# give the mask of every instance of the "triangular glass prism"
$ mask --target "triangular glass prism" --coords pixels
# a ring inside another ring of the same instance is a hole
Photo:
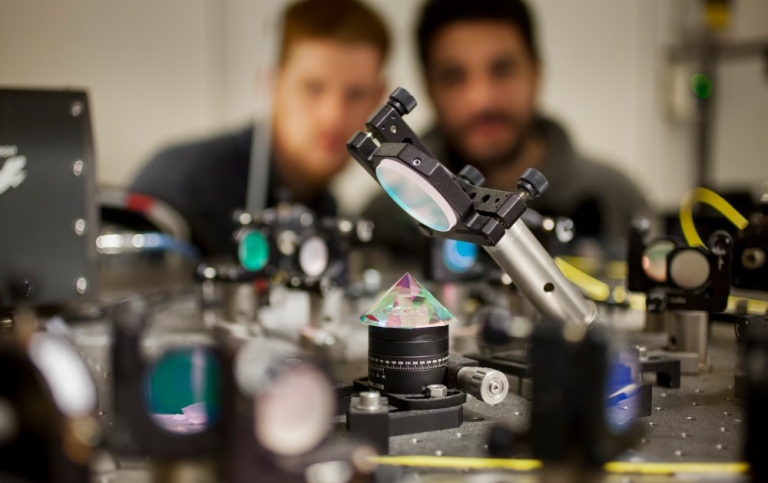
[[[375,325],[380,327],[401,328],[409,329],[413,328],[441,326],[446,325],[456,320],[452,313],[448,310],[427,290],[413,277],[409,273],[406,273],[359,318],[364,324]]]

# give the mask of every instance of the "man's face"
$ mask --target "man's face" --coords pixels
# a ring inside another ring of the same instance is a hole
[[[507,162],[519,145],[525,131],[534,115],[539,75],[537,62],[533,59],[518,28],[508,22],[479,20],[454,22],[441,29],[433,39],[428,52],[427,79],[428,89],[436,110],[439,123],[446,135],[449,143],[471,162],[480,166]]]
[[[381,99],[384,87],[380,75],[381,53],[375,46],[367,44],[346,44],[324,39],[302,39],[294,42],[277,74],[275,88],[273,110],[273,135],[278,155],[305,180],[317,185],[324,185],[343,168],[348,158],[345,143],[355,131],[360,130]]]

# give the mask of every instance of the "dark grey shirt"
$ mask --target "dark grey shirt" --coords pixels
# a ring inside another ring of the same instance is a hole
[[[544,140],[546,147],[545,157],[540,169],[550,182],[548,190],[539,198],[529,203],[530,207],[545,215],[554,216],[567,216],[573,218],[577,236],[593,236],[611,238],[626,238],[633,217],[647,214],[647,202],[639,190],[625,175],[603,163],[588,158],[576,152],[565,130],[553,120],[539,116],[535,121],[533,127]],[[367,207],[363,215],[376,223],[375,240],[397,249],[411,249],[422,244],[420,235],[411,220],[387,195],[382,193]],[[432,128],[421,138],[436,157],[455,173],[467,163],[448,150],[443,134],[436,128]],[[510,186],[505,189],[514,190],[516,186]]]
[[[251,126],[243,130],[166,148],[152,158],[139,174],[130,187],[130,191],[146,194],[164,201],[180,212],[190,225],[193,241],[201,250],[203,256],[235,255],[236,249],[232,236],[234,229],[232,215],[236,210],[245,208],[251,148],[255,129]],[[336,203],[326,191],[307,205],[321,216],[332,216],[336,214]],[[269,190],[266,206],[272,206],[285,197],[281,182],[274,169],[270,169]]]

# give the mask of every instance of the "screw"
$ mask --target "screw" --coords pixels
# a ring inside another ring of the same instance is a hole
[[[253,222],[253,218],[251,214],[247,212],[243,212],[239,214],[238,221],[241,225],[248,225],[252,223]]]
[[[71,104],[70,108],[70,112],[73,117],[79,117],[83,110],[83,103],[79,101],[76,101]]]
[[[681,450],[676,450],[674,453],[675,456],[680,457],[684,454],[683,453]]]
[[[716,447],[716,449],[720,450],[724,449],[724,445],[722,444],[717,444]]]
[[[416,157],[413,161],[413,165],[415,166],[419,166],[421,163],[421,159],[417,158]]]
[[[690,416],[686,418],[688,421],[695,421],[696,419],[696,418]]]
[[[75,233],[79,236],[81,236],[85,233],[86,227],[86,222],[84,219],[80,218],[75,221],[74,225],[74,229]]]
[[[446,397],[448,393],[447,386],[440,384],[433,384],[427,386],[425,391],[427,395],[431,398],[439,398]]]
[[[397,126],[395,125],[391,125],[390,130],[393,134],[397,132]]]
[[[359,394],[359,400],[357,408],[365,410],[372,411],[378,410],[381,406],[381,401],[380,394],[375,391],[364,391]]]
[[[85,277],[81,277],[77,279],[75,284],[75,288],[78,294],[82,295],[86,293],[88,289],[88,282],[86,278]]]
[[[77,177],[81,176],[84,170],[84,163],[83,161],[78,159],[73,162],[72,170],[74,175]]]

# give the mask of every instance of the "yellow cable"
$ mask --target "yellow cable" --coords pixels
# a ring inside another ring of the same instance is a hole
[[[559,257],[555,257],[555,262],[568,280],[575,284],[588,296],[594,300],[601,301],[607,300],[610,294],[610,289],[609,285],[591,276],[567,262]]]
[[[687,243],[691,246],[705,246],[698,233],[693,222],[693,206],[697,203],[704,203],[714,208],[738,228],[742,231],[748,224],[748,220],[742,216],[739,212],[717,193],[705,188],[695,188],[684,197],[680,207],[680,222],[683,233]]]
[[[576,285],[590,298],[597,301],[605,301],[612,290],[609,285],[577,268],[574,264],[579,264],[579,257],[569,257],[567,262],[564,258],[559,257],[555,257],[555,262],[568,280]],[[748,298],[731,296],[728,303],[728,310],[733,311],[739,301],[746,299],[747,303],[748,312],[754,314],[764,314],[768,312],[768,301]],[[641,293],[631,292],[627,295],[630,307],[635,310],[645,311],[646,307],[646,295]],[[626,266],[624,262],[614,261],[614,268],[618,270],[623,264],[624,270]],[[615,287],[615,290],[620,287]]]
[[[378,456],[371,458],[371,461],[383,465],[438,468],[465,469],[505,469],[522,472],[538,469],[542,466],[540,460],[526,459],[506,459],[484,458],[458,457],[424,456]]]
[[[742,297],[730,296],[728,302],[728,309],[732,311],[736,309],[737,303],[743,300],[747,302],[747,312],[751,314],[764,314],[768,313],[768,301],[746,298]]]
[[[655,463],[617,462],[610,462],[605,465],[606,472],[616,474],[666,475],[686,473],[705,474],[743,474],[749,472],[749,465],[746,463],[735,462],[731,463],[708,463],[704,462],[682,463],[671,463],[661,462]]]
[[[521,472],[525,472],[540,469],[542,465],[539,460],[527,459],[508,459],[426,456],[379,456],[371,458],[373,462],[384,465],[430,468],[473,469],[504,469]],[[605,465],[605,471],[609,473],[620,474],[670,475],[683,473],[692,474],[745,474],[749,469],[749,464],[737,462],[731,463],[656,463],[610,462]]]

